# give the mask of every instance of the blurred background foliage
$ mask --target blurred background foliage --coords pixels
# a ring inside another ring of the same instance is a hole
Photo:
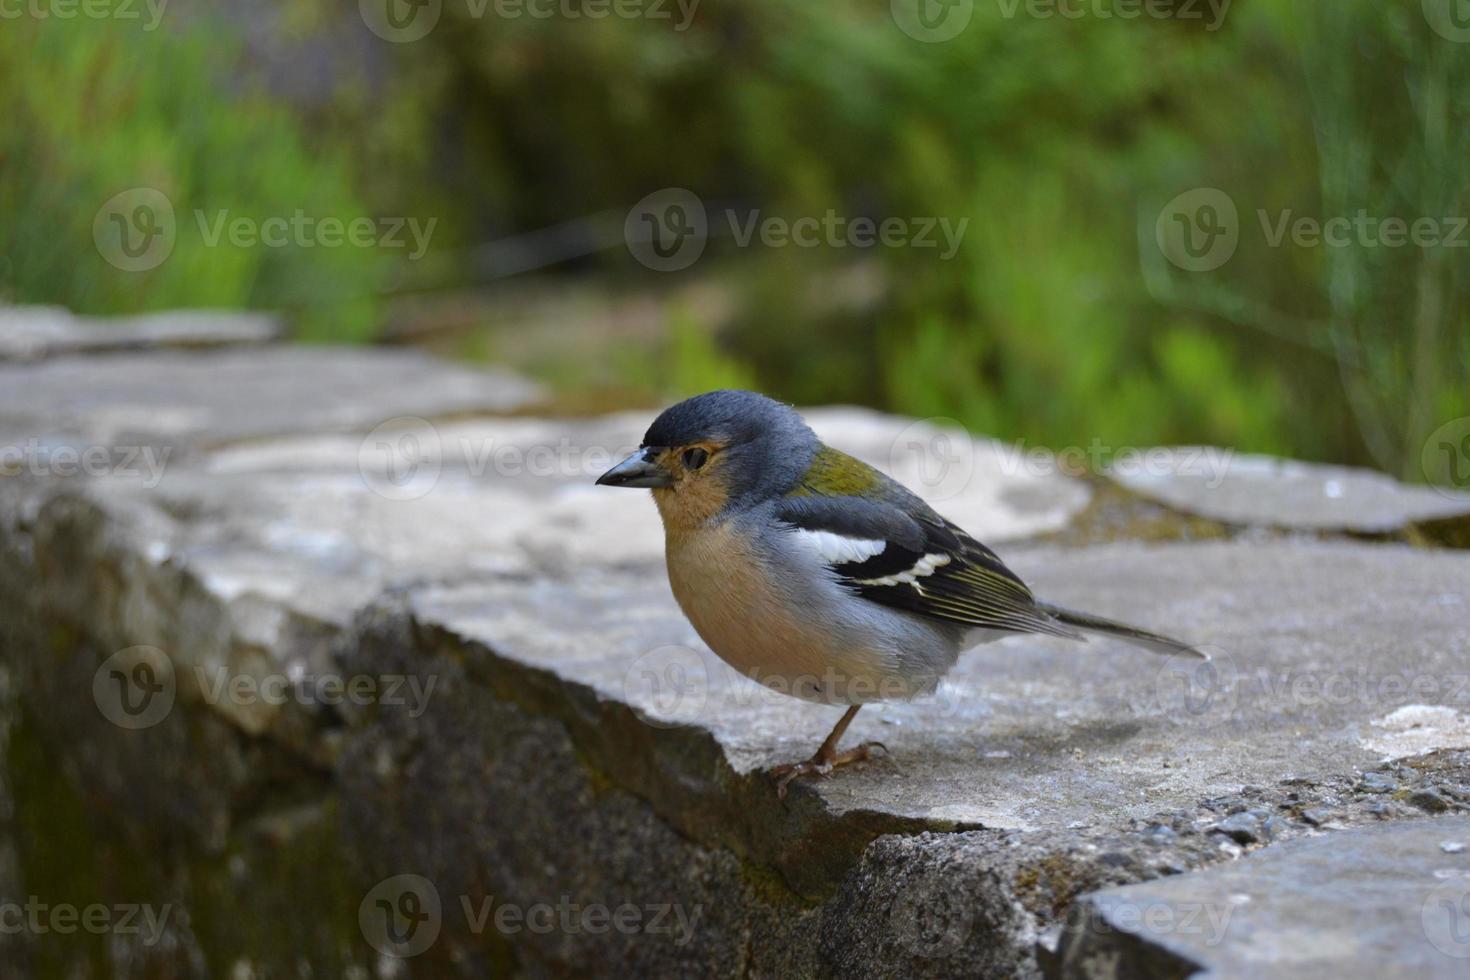
[[[1051,445],[1204,443],[1379,467],[1412,480],[1447,476],[1420,462],[1430,432],[1470,410],[1470,248],[1271,245],[1262,223],[1297,216],[1455,217],[1470,211],[1470,47],[1434,31],[1419,0],[1235,0],[1216,31],[1206,3],[1176,0],[1177,18],[1034,17],[1007,1],[976,0],[970,24],[952,41],[924,44],[899,30],[884,0],[703,0],[686,25],[672,3],[670,19],[505,16],[464,0],[443,0],[441,21],[422,41],[392,44],[369,32],[356,6],[309,0],[172,1],[154,31],[141,21],[23,16],[0,29],[0,299],[111,314],[190,305],[281,309],[302,341],[417,343],[456,356],[504,361],[550,381],[576,409],[645,404],[721,385],[753,386],[795,403],[854,402],[921,416],[952,416],[981,433]],[[969,219],[959,251],[945,261],[939,249],[742,247],[725,233],[727,207],[739,214]],[[208,245],[195,214],[280,215],[437,218],[428,254],[411,262],[402,248]],[[698,263],[672,274],[643,268],[621,243],[622,221],[635,201],[662,187],[687,187],[706,202],[714,235]],[[155,270],[127,273],[104,262],[92,242],[92,219],[109,196],[138,185],[163,190],[178,213],[175,251]],[[1161,209],[1182,191],[1222,188],[1239,207],[1240,249],[1218,270],[1188,273],[1166,262],[1154,239]]]

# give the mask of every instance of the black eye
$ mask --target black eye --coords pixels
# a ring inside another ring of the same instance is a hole
[[[691,470],[696,470],[702,467],[708,460],[709,454],[705,449],[696,447],[685,450],[682,455],[682,460],[685,467]]]

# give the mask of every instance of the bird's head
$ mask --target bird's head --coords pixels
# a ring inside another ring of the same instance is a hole
[[[821,443],[792,408],[758,393],[736,390],[720,390],[699,395],[669,407],[654,420],[637,451],[598,478],[598,485],[651,488],[667,526],[702,523],[722,513],[741,510],[787,492],[802,478]]]

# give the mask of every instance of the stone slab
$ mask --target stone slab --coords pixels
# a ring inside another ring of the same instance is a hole
[[[1043,597],[1186,637],[1213,653],[1208,665],[1166,659],[1100,639],[1084,644],[1021,635],[967,652],[936,695],[915,702],[871,706],[857,716],[848,738],[882,740],[889,756],[810,787],[836,812],[863,810],[1028,831],[1139,818],[1157,810],[1303,774],[1351,772],[1382,761],[1381,745],[1372,741],[1404,706],[1429,705],[1461,711],[1470,697],[1469,554],[1340,544],[1111,545],[1074,552],[1030,548],[1006,557]],[[417,594],[417,615],[507,656],[593,687],[604,697],[631,704],[654,728],[694,724],[714,734],[737,774],[803,758],[819,743],[839,712],[773,693],[734,673],[705,648],[675,606],[660,569],[639,574],[582,575],[568,582],[534,581],[445,585]],[[1470,747],[1465,728],[1447,727],[1431,748]]]
[[[777,798],[766,768],[808,755],[837,713],[763,691],[730,673],[696,638],[667,591],[656,516],[647,494],[590,487],[600,469],[639,440],[648,412],[577,421],[495,416],[524,410],[534,387],[392,351],[264,351],[68,357],[0,371],[2,433],[109,445],[131,438],[179,448],[159,472],[0,480],[0,646],[26,717],[21,752],[52,759],[138,853],[172,855],[158,890],[193,908],[199,931],[170,937],[182,963],[222,949],[275,973],[296,962],[292,941],[332,952],[334,974],[379,960],[353,920],[398,874],[421,875],[457,914],[460,899],[676,903],[704,917],[687,946],[651,935],[498,934],[444,917],[442,937],[417,960],[391,963],[394,975],[594,973],[610,962],[655,976],[705,970],[746,975],[1034,976],[1064,955],[1062,919],[1079,897],[1097,889],[1212,865],[1275,842],[1470,808],[1465,553],[1356,542],[1123,543],[1072,551],[1033,542],[1087,505],[1088,489],[986,441],[850,408],[809,413],[824,437],[902,478],[999,549],[1044,597],[1182,635],[1216,654],[1204,669],[1121,647],[1018,637],[968,653],[935,698],[865,709],[848,736],[884,740],[888,756]],[[210,676],[242,678],[407,678],[431,693],[408,703],[328,704],[207,696]],[[109,718],[95,682],[109,659],[141,644],[177,684],[167,713],[153,726],[133,731]],[[269,907],[274,862],[332,869],[297,882],[286,914]],[[210,929],[235,918],[256,932]]]
[[[1081,899],[1063,935],[1059,977],[1107,978],[1204,975],[1212,977],[1376,979],[1387,977],[1462,978],[1470,973],[1470,817],[1457,815],[1354,829],[1270,847],[1231,863],[1184,875],[1096,892]]]
[[[459,367],[407,350],[360,348],[263,347],[204,352],[172,351],[124,352],[103,357],[57,358],[33,364],[0,363],[0,445],[14,441],[48,450],[57,445],[116,447],[154,445],[194,448],[304,432],[368,430],[391,418],[505,413],[525,409],[542,397],[540,386],[507,372]]]
[[[176,348],[193,349],[262,345],[279,339],[284,332],[280,320],[272,314],[224,310],[176,310],[132,316],[106,317],[78,316],[61,307],[27,306],[19,307],[0,307],[0,361],[30,361],[59,356]]]
[[[1409,485],[1372,470],[1302,462],[1267,456],[1241,454],[1206,446],[1148,450],[1126,466],[1115,466],[1108,475],[1133,492],[1185,512],[1229,524],[1321,531],[1344,531],[1367,534],[1391,534],[1415,523],[1470,515],[1470,494],[1437,487]]]

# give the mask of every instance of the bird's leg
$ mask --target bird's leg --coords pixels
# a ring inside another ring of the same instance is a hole
[[[837,747],[846,730],[861,706],[861,704],[850,706],[813,756],[804,762],[779,765],[772,769],[772,774],[777,780],[778,796],[784,800],[790,782],[799,776],[808,775],[826,776],[835,768],[852,763],[869,759],[873,748],[887,748],[879,742],[866,742],[839,754]]]

